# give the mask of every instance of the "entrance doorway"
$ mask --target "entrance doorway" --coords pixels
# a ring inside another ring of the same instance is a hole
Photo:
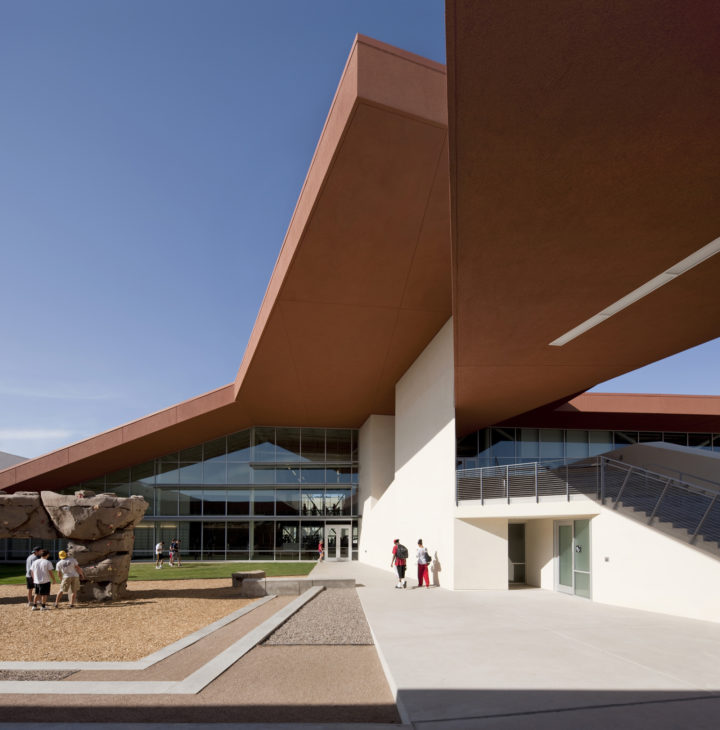
[[[351,559],[352,525],[348,524],[328,524],[325,529],[325,552],[327,560],[336,560],[338,561]]]
[[[591,594],[590,547],[590,519],[558,521],[555,524],[554,554],[555,566],[555,590],[588,598]]]

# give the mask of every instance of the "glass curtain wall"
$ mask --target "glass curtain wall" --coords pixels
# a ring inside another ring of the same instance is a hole
[[[580,459],[590,457],[636,443],[663,442],[720,452],[720,434],[687,432],[663,432],[528,428],[514,427],[482,429],[457,440],[457,468],[462,469],[541,461],[555,461],[561,459]]]
[[[180,539],[182,560],[292,560],[317,558],[317,545],[327,524],[334,522],[353,525],[353,558],[357,559],[358,430],[352,429],[281,427],[254,427],[103,476],[62,491],[69,494],[81,488],[111,492],[119,496],[142,495],[150,505],[143,520],[136,528],[134,558],[153,558],[155,544],[162,540],[167,546],[173,538]],[[26,541],[18,541],[22,543],[10,551],[25,559]]]

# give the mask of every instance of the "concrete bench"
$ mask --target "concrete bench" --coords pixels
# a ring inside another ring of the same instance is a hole
[[[232,573],[232,587],[240,589],[240,597],[262,597],[267,595],[265,586],[266,576],[266,572],[258,569],[253,571],[239,571]]]

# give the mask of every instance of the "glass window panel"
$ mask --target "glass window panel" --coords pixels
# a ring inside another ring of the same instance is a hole
[[[325,513],[329,516],[336,516],[349,515],[351,512],[351,507],[350,490],[327,489],[325,497]]]
[[[274,559],[275,525],[274,521],[255,521],[252,526],[252,546],[253,552],[252,559],[262,559],[266,558],[270,559]]]
[[[133,556],[142,557],[149,557],[153,555],[155,542],[154,539],[154,527],[153,523],[141,522],[135,526]]]
[[[275,440],[276,446],[276,456],[275,460],[280,463],[287,462],[300,462],[300,440],[301,432],[300,428],[278,427],[276,430]]]
[[[274,466],[256,466],[251,467],[252,479],[252,483],[257,484],[274,484],[275,480],[275,470]]]
[[[186,557],[197,558],[201,556],[202,538],[202,522],[192,522],[186,523],[188,526],[188,533],[187,540],[182,548],[182,558],[185,559]]]
[[[203,472],[202,479],[204,484],[215,485],[223,485],[227,483],[227,463],[224,455],[214,459],[203,462]]]
[[[252,460],[251,437],[251,428],[246,430],[227,436],[228,461],[244,462],[248,462]]]
[[[317,428],[303,428],[301,431],[301,455],[303,461],[313,461],[317,462],[325,461],[325,430]]]
[[[204,489],[202,492],[203,498],[203,515],[225,515],[226,511],[226,490],[222,489],[223,490]]]
[[[478,450],[478,432],[474,432],[459,439],[457,445],[457,457],[462,458],[473,458],[477,456]]]
[[[301,559],[306,560],[310,560],[317,559],[318,555],[318,542],[323,539],[324,527],[324,523],[320,522],[303,522],[301,529]]]
[[[540,429],[540,459],[560,459],[564,458],[564,446],[563,431],[559,429]]]
[[[613,432],[614,438],[614,448],[620,448],[632,444],[637,443],[638,437],[637,432],[617,431]]]
[[[254,429],[253,444],[253,454],[252,461],[257,462],[276,462],[275,431],[275,427],[258,427]]]
[[[157,514],[162,515],[178,515],[178,491],[175,489],[158,489],[156,493],[157,503]]]
[[[325,484],[325,469],[321,467],[307,467],[303,466],[301,473],[301,480],[303,484]]]
[[[203,460],[207,461],[221,457],[226,457],[227,445],[225,436],[221,438],[207,442],[203,446]]]
[[[301,510],[303,516],[321,516],[324,512],[324,489],[314,490],[309,490],[303,489],[301,498],[302,504]]]
[[[566,433],[566,454],[568,458],[575,459],[581,459],[589,456],[588,432],[584,430],[568,430]]]
[[[590,521],[586,519],[574,521],[574,569],[577,571],[590,571]]]
[[[662,435],[664,436],[663,440],[667,443],[675,444],[682,446],[687,446],[687,433],[670,433],[666,432]]]
[[[203,525],[203,559],[216,559],[223,560],[225,556],[226,543],[225,522],[205,522]]]
[[[129,468],[125,468],[108,474],[106,480],[107,484],[128,484],[130,481],[130,472]]]
[[[523,461],[533,461],[538,459],[540,454],[539,443],[539,433],[538,429],[519,429],[518,457]]]
[[[178,523],[174,521],[170,522],[155,523],[155,542],[163,541],[164,545],[164,557],[166,560],[169,547],[170,541],[177,536],[178,530]],[[153,546],[153,553],[154,551],[154,544]]]
[[[149,506],[144,516],[149,516],[155,514],[154,501],[155,490],[154,486],[149,485],[142,482],[134,482],[130,484],[128,491],[130,495],[134,495],[141,496],[148,502]]]
[[[331,462],[339,462],[350,461],[351,457],[351,433],[350,429],[327,429],[326,434],[326,461]]]
[[[720,451],[720,434],[713,434],[713,440],[712,438],[713,446],[713,451]]]
[[[132,482],[137,482],[142,481],[148,483],[154,483],[155,466],[154,461],[150,461],[131,467],[130,472],[130,477]]]
[[[203,465],[201,461],[196,463],[180,463],[178,472],[179,478],[179,483],[184,484],[202,484],[203,476]]]
[[[639,432],[638,437],[639,443],[662,442],[662,433],[658,432]]]
[[[299,523],[295,521],[291,522],[283,521],[276,522],[276,559],[282,558],[287,559],[296,559],[299,557],[300,545],[300,538]]]
[[[276,489],[276,514],[279,516],[292,515],[296,515],[300,514],[300,491],[297,489]]]
[[[350,491],[351,495],[350,502],[351,514],[356,515],[358,514],[358,487],[352,487]]]
[[[589,456],[595,456],[606,452],[612,450],[613,446],[613,433],[609,431],[592,430],[588,432],[589,452]]]
[[[491,459],[498,464],[513,463],[515,458],[515,429],[511,428],[500,429],[494,427],[490,432],[492,442],[491,451]]]
[[[278,467],[275,471],[276,484],[299,484],[300,482],[301,472],[300,467],[296,466],[292,467]]]
[[[180,489],[178,492],[178,502],[179,500],[178,511],[178,515],[194,515],[198,516],[202,514],[202,490],[198,489]]]
[[[108,484],[105,489],[106,493],[114,494],[118,497],[130,497],[130,486],[126,484]]]
[[[354,462],[358,461],[359,455],[359,430],[352,430],[352,449],[351,458]]]
[[[688,446],[705,449],[712,449],[712,435],[708,433],[690,433],[688,436]]]
[[[86,489],[98,492],[103,492],[105,489],[105,476],[104,476],[91,480],[82,483],[79,488]]]
[[[202,445],[200,445],[179,451],[179,462],[192,463],[200,462],[202,460],[203,450]]]
[[[326,469],[326,483],[331,484],[350,484],[352,481],[352,472],[351,467],[337,467]]]
[[[244,463],[228,462],[227,467],[227,484],[252,484],[252,470],[248,463]]]
[[[590,598],[590,575],[586,573],[579,573],[575,572],[575,595],[586,598]]]
[[[228,559],[245,560],[249,559],[249,546],[250,522],[227,522],[227,539]]]
[[[251,491],[248,489],[231,488],[227,489],[227,511],[228,515],[250,515],[250,507]]]
[[[274,511],[275,497],[273,489],[255,489],[253,492],[253,499],[254,515],[273,515]]]
[[[168,455],[157,460],[156,465],[156,484],[174,484],[178,483],[178,476],[177,472],[178,464],[178,454]]]

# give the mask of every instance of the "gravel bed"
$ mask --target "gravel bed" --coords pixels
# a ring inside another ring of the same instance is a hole
[[[76,672],[73,670],[69,671],[51,670],[39,670],[35,671],[25,670],[0,670],[0,681],[42,681],[61,680]]]
[[[373,645],[373,640],[355,588],[325,589],[267,638],[263,645]]]

